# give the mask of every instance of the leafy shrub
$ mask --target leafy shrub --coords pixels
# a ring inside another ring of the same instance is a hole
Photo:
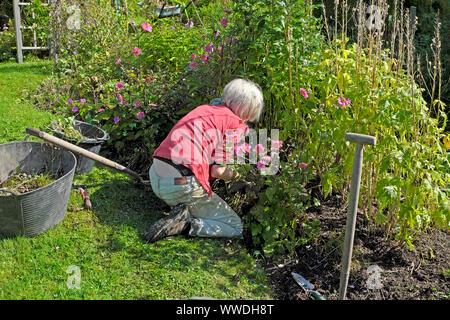
[[[13,25],[11,22],[0,25],[0,62],[9,60],[15,56],[15,48],[16,46],[15,33]]]

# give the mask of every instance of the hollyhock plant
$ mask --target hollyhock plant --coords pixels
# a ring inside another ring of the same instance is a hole
[[[145,117],[145,113],[143,112],[138,112],[137,115],[138,120],[139,119],[143,119]]]
[[[299,163],[298,167],[299,165],[299,168],[303,169],[307,167],[309,165],[306,163],[303,162]]]
[[[306,90],[307,89],[301,88],[299,90],[303,97],[306,99],[308,98],[308,94]]]

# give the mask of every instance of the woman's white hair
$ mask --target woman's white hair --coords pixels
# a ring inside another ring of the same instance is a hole
[[[258,85],[248,80],[238,78],[233,80],[226,85],[223,91],[222,98],[222,103],[228,107],[238,116],[243,120],[252,122],[258,120],[259,120],[263,108],[264,102],[262,91]]]

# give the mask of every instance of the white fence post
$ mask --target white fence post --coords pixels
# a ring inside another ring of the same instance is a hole
[[[19,0],[13,0],[14,14],[14,21],[16,38],[17,56],[17,62],[19,63],[23,63],[23,54],[22,49],[23,45],[22,40],[21,19],[19,3]]]

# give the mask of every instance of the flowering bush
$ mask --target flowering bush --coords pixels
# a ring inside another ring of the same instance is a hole
[[[15,51],[14,53],[15,45],[15,36],[14,29],[13,29],[11,21],[7,24],[0,25],[0,62],[9,60],[10,59],[14,57]]]

